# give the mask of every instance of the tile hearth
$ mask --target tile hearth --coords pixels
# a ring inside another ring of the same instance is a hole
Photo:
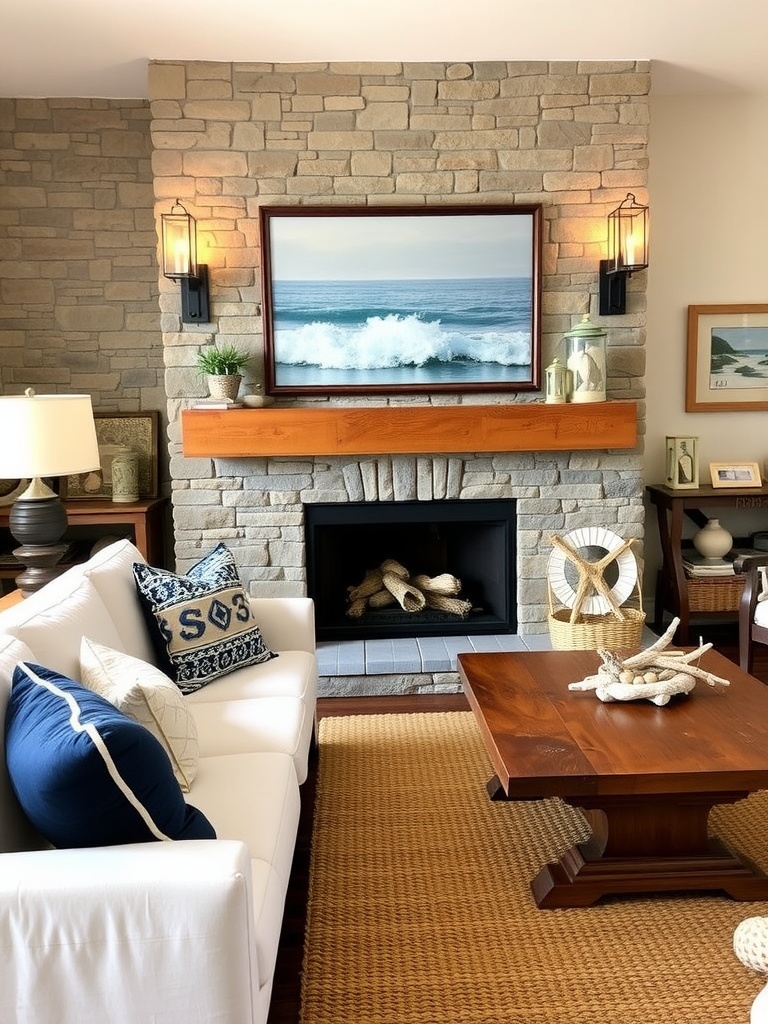
[[[316,644],[320,680],[319,695],[323,697],[381,695],[412,693],[460,692],[461,688],[456,671],[456,657],[461,652],[495,652],[544,651],[553,649],[549,633],[521,635],[517,634],[406,638],[369,640],[326,641]],[[643,630],[642,646],[646,646],[657,639],[647,626]]]
[[[456,672],[456,656],[463,652],[523,651],[552,649],[549,634],[526,635],[508,634],[504,635],[485,635],[334,641],[318,642],[317,649],[321,696],[343,696],[382,693],[457,692],[461,689]]]

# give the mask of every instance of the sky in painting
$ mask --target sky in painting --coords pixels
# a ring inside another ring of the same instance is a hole
[[[712,329],[712,335],[717,336],[728,342],[734,350],[743,352],[752,351],[768,351],[768,327],[755,327],[747,328],[743,327],[729,328],[718,327]]]
[[[291,216],[270,218],[272,277],[276,280],[361,280],[515,277],[531,275],[532,219],[526,215],[456,215],[426,216]]]

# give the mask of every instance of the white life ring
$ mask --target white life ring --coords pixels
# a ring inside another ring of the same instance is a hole
[[[562,538],[573,550],[580,554],[584,548],[599,548],[608,553],[622,546],[626,541],[605,527],[587,527],[573,530]],[[548,577],[552,592],[565,607],[574,608],[577,592],[566,577],[567,553],[555,546],[550,556],[548,567]],[[614,560],[619,576],[609,592],[618,606],[622,605],[629,598],[636,586],[638,577],[637,562],[632,550],[628,548]],[[612,611],[610,604],[602,595],[593,593],[582,602],[581,611],[587,614],[605,614]]]

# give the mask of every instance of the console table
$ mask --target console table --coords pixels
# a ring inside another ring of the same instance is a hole
[[[663,561],[657,577],[654,628],[661,633],[665,610],[680,618],[676,639],[679,645],[688,645],[692,615],[707,614],[736,618],[738,606],[738,594],[733,605],[702,609],[691,598],[691,584],[707,587],[717,582],[712,580],[692,581],[686,577],[683,566],[682,534],[685,515],[699,527],[703,527],[709,518],[701,509],[721,508],[741,510],[768,509],[768,487],[752,488],[713,488],[709,486],[692,489],[672,489],[662,485],[650,485],[646,487],[651,504],[656,507]]]
[[[162,497],[131,503],[115,503],[104,499],[72,500],[64,502],[70,527],[87,527],[94,526],[112,528],[131,526],[135,545],[151,565],[164,565],[164,517],[169,498]],[[10,507],[0,507],[0,547],[10,549],[16,546],[8,530]],[[0,580],[12,580],[20,573],[21,566],[0,566]]]

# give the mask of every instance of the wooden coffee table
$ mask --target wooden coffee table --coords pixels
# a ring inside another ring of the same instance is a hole
[[[491,799],[528,800],[557,797],[582,810],[593,829],[591,840],[568,849],[558,861],[545,865],[530,885],[540,908],[588,906],[606,895],[719,889],[738,901],[768,899],[768,877],[708,832],[708,813],[714,805],[735,802],[768,785],[768,688],[717,653],[707,652],[700,664],[731,683],[728,687],[698,683],[693,693],[661,708],[647,701],[602,703],[592,692],[568,691],[568,684],[595,673],[601,661],[595,652],[460,654],[457,667],[496,774],[487,785]]]

